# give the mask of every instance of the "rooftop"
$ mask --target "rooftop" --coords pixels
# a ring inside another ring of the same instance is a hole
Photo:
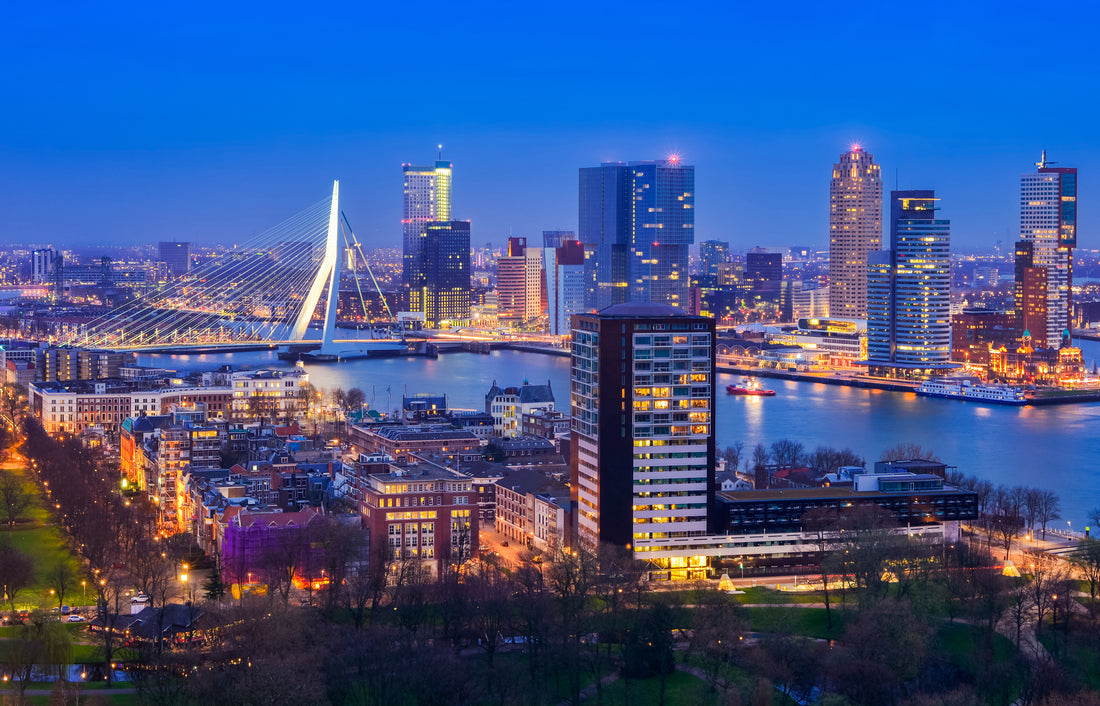
[[[609,306],[598,312],[600,318],[617,317],[630,318],[653,317],[690,317],[691,315],[676,307],[667,304],[646,302],[629,302]]]

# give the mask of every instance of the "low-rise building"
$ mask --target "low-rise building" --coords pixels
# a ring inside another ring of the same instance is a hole
[[[485,412],[492,415],[494,419],[494,435],[502,437],[513,437],[519,435],[522,415],[538,410],[553,410],[555,401],[550,381],[545,385],[533,385],[524,380],[523,386],[500,388],[495,380],[485,397]]]
[[[569,489],[566,485],[532,469],[519,469],[510,471],[496,483],[495,529],[512,541],[538,551],[545,551],[568,546]]]
[[[388,546],[390,559],[396,561],[407,560],[420,561],[425,568],[438,577],[446,567],[457,567],[471,557],[478,547],[479,520],[473,479],[448,467],[419,459],[403,464],[388,461],[379,456],[369,457],[349,472],[358,497],[359,511],[370,534],[371,542],[383,542]]]
[[[441,424],[434,425],[352,425],[349,430],[349,439],[355,453],[388,455],[400,463],[405,463],[420,457],[457,465],[479,459],[481,455],[481,440],[472,432]]]

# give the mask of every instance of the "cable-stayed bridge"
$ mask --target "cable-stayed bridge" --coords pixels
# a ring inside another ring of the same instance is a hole
[[[336,314],[342,266],[347,250],[356,250],[381,297],[381,291],[360,246],[339,206],[339,185],[336,181],[331,195],[156,291],[142,295],[93,320],[62,342],[70,345],[118,350],[178,350],[288,345],[304,349],[321,347],[312,357],[323,359],[357,357],[389,350],[397,353],[408,347],[400,333],[383,340],[336,339]],[[392,323],[396,323],[383,296],[382,301]],[[303,345],[310,340],[317,341],[313,346]]]

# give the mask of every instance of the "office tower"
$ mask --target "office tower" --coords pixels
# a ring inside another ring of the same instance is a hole
[[[60,255],[51,249],[40,249],[32,251],[32,281],[36,283],[42,283],[49,282],[54,272],[54,264],[55,257]]]
[[[700,273],[707,275],[718,275],[718,264],[729,262],[729,243],[724,241],[712,240],[700,242]]]
[[[874,163],[872,155],[855,144],[833,167],[830,189],[830,218],[829,285],[830,316],[862,319],[868,316],[867,285],[867,256],[869,252],[878,251],[882,246],[882,185],[879,165]]]
[[[1048,348],[1048,290],[1047,283],[1048,269],[1036,263],[1035,254],[1035,243],[1031,241],[1017,241],[1015,253],[1015,270],[1014,289],[1015,313],[1018,336],[1031,338],[1033,346],[1040,348]]]
[[[559,247],[544,247],[543,252],[543,266],[548,311],[549,331],[552,335],[563,336],[570,334],[572,315],[584,312],[585,289],[585,253],[583,244],[577,240],[564,240]]]
[[[670,305],[655,303],[627,303],[572,317],[571,415],[571,496],[575,538],[591,547],[604,543],[630,547],[640,559],[659,542],[665,550],[677,548],[676,539],[701,536],[708,531],[708,509],[715,500],[715,443],[714,430],[715,389],[714,354],[715,319],[689,315]]]
[[[509,237],[507,254],[497,259],[497,275],[498,307],[500,315],[517,319],[522,323],[538,318],[542,314],[543,302],[542,253],[540,249],[527,246],[527,239],[523,237]]]
[[[410,291],[410,299],[414,293],[422,304],[426,326],[438,327],[466,322],[470,319],[470,297],[471,279],[470,256],[470,221],[457,221],[439,222],[431,221],[426,224],[424,233],[420,236],[422,243],[418,249],[420,258],[414,265],[423,275],[422,285],[417,291]]]
[[[574,231],[556,230],[545,230],[542,232],[543,242],[543,248],[557,248],[562,246],[565,242],[578,240]]]
[[[187,242],[159,242],[159,260],[165,262],[168,267],[170,275],[177,277],[188,273],[191,269],[191,244]]]
[[[1029,329],[1035,348],[1058,347],[1069,344],[1070,313],[1072,306],[1072,252],[1076,245],[1077,198],[1077,168],[1053,167],[1054,162],[1048,162],[1044,150],[1036,173],[1022,175],[1020,199],[1020,241],[1017,245],[1017,276],[1015,292],[1017,318],[1020,332]],[[1045,312],[1038,300],[1040,292],[1045,294]]]
[[[688,251],[694,240],[694,167],[682,164],[675,156],[667,160],[604,164],[599,167],[581,168],[579,172],[579,238],[596,253],[589,262],[595,286],[590,290],[586,307],[599,309],[621,302],[654,302],[687,307],[689,286]]]
[[[935,219],[937,200],[932,190],[891,191],[890,212],[890,250],[870,253],[868,265],[868,364],[872,375],[910,379],[925,379],[958,366],[951,363],[950,278],[950,221]]]
[[[404,187],[402,228],[403,232],[403,283],[410,288],[410,310],[418,312],[427,312],[419,294],[427,286],[426,273],[422,267],[425,261],[422,254],[425,243],[425,233],[429,222],[451,222],[451,198],[452,166],[450,162],[439,160],[432,166],[416,166],[408,164],[403,165],[403,179]]]

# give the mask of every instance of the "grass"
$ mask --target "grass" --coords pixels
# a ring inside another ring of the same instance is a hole
[[[607,706],[655,706],[660,703],[660,680],[658,676],[646,679],[626,681],[619,679],[604,687],[604,696],[603,703]],[[676,671],[666,676],[664,704],[694,704],[699,706],[716,705],[721,703],[719,695],[710,691],[709,686],[701,679],[681,671]]]
[[[1080,627],[1078,632],[1071,631],[1068,635],[1060,632],[1056,635],[1051,629],[1045,629],[1037,638],[1073,678],[1091,689],[1100,689],[1100,643],[1092,633],[1081,634]]]
[[[50,586],[47,574],[59,562],[68,562],[73,571],[76,589],[65,597],[65,602],[71,605],[74,601],[81,602],[83,593],[79,582],[83,579],[81,565],[68,547],[65,535],[59,527],[52,522],[52,518],[43,505],[43,498],[36,485],[27,478],[24,471],[13,470],[17,474],[23,477],[25,489],[35,497],[23,518],[30,521],[17,524],[14,531],[0,530],[0,541],[7,541],[34,560],[35,578],[33,583],[17,595],[16,607],[20,609],[44,608],[49,609],[58,605],[49,595]]]
[[[1011,660],[1017,651],[1011,640],[997,633],[993,637],[992,661],[986,651],[984,629],[975,626],[957,623],[940,625],[934,639],[934,650],[941,653],[950,661],[971,675],[976,675],[991,663],[997,664]]]
[[[752,607],[747,609],[750,622],[750,627],[753,632],[775,633],[784,633],[822,639],[838,639],[842,634],[847,616],[844,611],[833,609],[831,628],[828,624],[825,608]]]

